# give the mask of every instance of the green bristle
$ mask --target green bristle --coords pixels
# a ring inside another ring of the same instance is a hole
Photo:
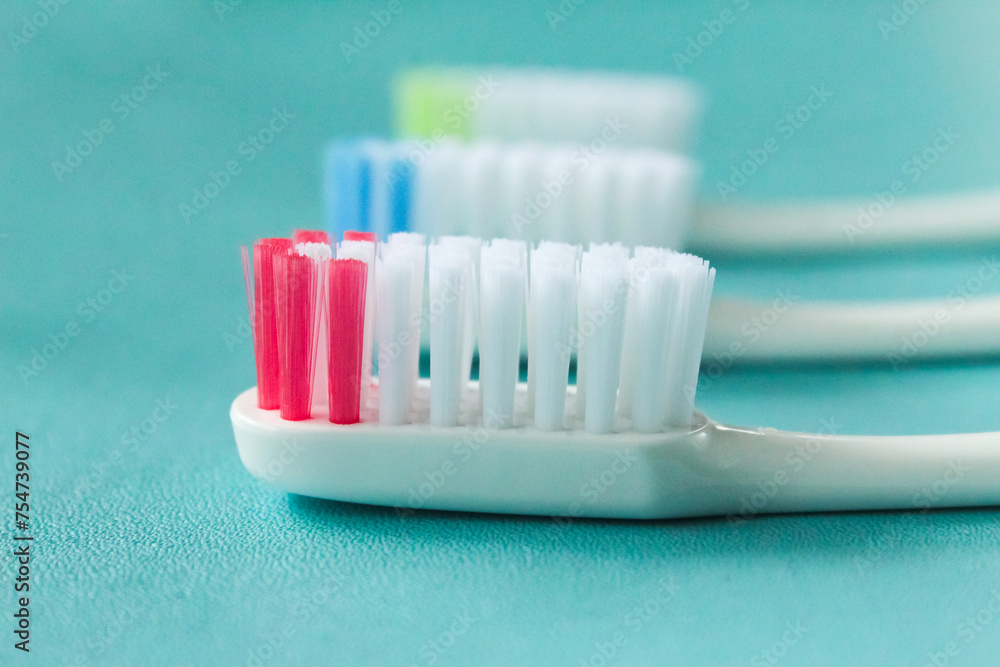
[[[402,136],[428,137],[445,135],[468,139],[472,139],[471,116],[466,119],[463,104],[472,90],[468,77],[455,73],[448,73],[433,69],[420,69],[406,72],[398,78],[395,86],[397,131]]]

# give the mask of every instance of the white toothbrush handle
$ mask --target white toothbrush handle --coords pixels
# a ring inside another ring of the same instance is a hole
[[[766,205],[732,204],[702,204],[698,206],[688,238],[688,246],[705,252],[750,254],[763,252],[853,250],[859,248],[894,247],[901,245],[933,245],[997,240],[1000,235],[1000,190],[944,196],[907,197],[897,189],[897,193],[887,190],[865,200],[847,201],[792,202]]]
[[[829,360],[862,359],[880,360],[899,368],[915,358],[981,355],[994,355],[1000,352],[1000,341],[995,334],[1000,328],[1000,297],[956,294],[947,299],[907,302],[823,302],[801,303],[792,295],[780,294],[773,302],[763,303],[722,298],[712,301],[703,359],[710,371],[713,364],[726,368],[739,361],[817,359]]]
[[[918,511],[942,507],[1000,505],[1000,432],[923,436],[839,436],[729,427],[711,423],[702,432],[702,442],[684,470],[673,461],[659,468],[666,484],[700,500],[700,507],[691,507],[691,514],[721,514],[741,520],[763,513],[894,509]],[[685,484],[693,485],[685,492],[679,487]]]
[[[763,513],[897,509],[919,511],[936,507],[1000,505],[1000,433],[929,436],[836,436],[726,427],[696,414],[694,427],[655,434],[623,433],[597,436],[581,430],[549,432],[528,428],[488,431],[476,426],[437,428],[424,423],[385,427],[373,422],[343,426],[330,424],[323,414],[302,422],[283,422],[275,412],[257,408],[255,388],[236,398],[230,413],[241,459],[249,471],[267,483],[288,492],[338,500],[393,506],[405,514],[417,508],[539,515],[558,517],[660,519],[723,515],[737,522]]]

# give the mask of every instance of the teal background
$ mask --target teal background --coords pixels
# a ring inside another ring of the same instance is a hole
[[[547,519],[422,512],[402,518],[390,510],[281,495],[251,478],[239,462],[228,418],[229,401],[254,382],[251,346],[240,323],[246,312],[237,245],[320,223],[319,160],[322,144],[334,135],[391,131],[389,80],[398,67],[425,63],[547,65],[676,73],[673,54],[732,2],[586,2],[553,30],[545,15],[557,3],[408,3],[376,39],[347,64],[339,46],[384,3],[242,2],[220,16],[211,2],[71,2],[17,50],[9,41],[39,4],[12,0],[0,6],[0,119],[0,423],[5,526],[12,526],[14,429],[32,436],[32,654],[13,650],[13,561],[4,545],[0,608],[0,664],[228,665],[267,664],[601,664],[597,646],[626,636],[609,664],[923,665],[954,641],[948,664],[996,665],[1000,618],[987,607],[1000,585],[1000,519],[993,509],[762,517],[736,525],[723,519],[647,523],[579,521],[564,526]],[[734,163],[775,133],[775,123],[823,83],[835,94],[739,192],[747,200],[875,195],[946,127],[961,139],[908,190],[920,194],[997,186],[1000,98],[996,2],[926,2],[899,31],[883,37],[877,22],[891,18],[892,2],[752,2],[684,72],[704,85],[710,105],[698,154],[704,166],[703,195],[711,199]],[[841,433],[936,433],[1000,429],[995,361],[912,364],[898,372],[881,365],[732,368],[698,395],[700,409],[722,421],[811,431],[833,422]],[[858,257],[720,258],[719,291],[765,298],[789,286],[804,297],[894,298],[943,295],[970,277],[995,247]],[[239,153],[239,145],[284,107],[296,117],[202,212],[185,224],[178,207]],[[73,172],[57,180],[51,163],[108,116],[116,128]],[[110,105],[158,64],[169,77],[122,120]],[[80,329],[37,376],[23,378],[18,369],[71,321]],[[90,320],[85,306],[122,268],[135,278]],[[122,437],[153,416],[157,399],[178,407],[145,441],[133,445]],[[671,579],[677,591],[655,614],[629,617]],[[763,657],[790,625],[807,629],[778,659]],[[464,614],[472,624],[443,652],[429,647]],[[973,632],[961,624],[985,609],[990,620]]]

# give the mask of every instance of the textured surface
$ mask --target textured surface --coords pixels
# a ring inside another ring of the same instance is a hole
[[[723,519],[657,523],[552,520],[435,513],[399,517],[391,510],[281,496],[252,479],[239,463],[227,415],[230,401],[254,381],[237,244],[319,222],[319,146],[333,134],[389,130],[388,83],[392,70],[406,63],[488,61],[675,71],[673,54],[732,2],[636,7],[588,2],[552,29],[540,4],[416,6],[403,1],[401,13],[348,64],[339,45],[383,3],[338,6],[316,3],[242,2],[220,17],[211,3],[69,3],[26,43],[0,56],[0,332],[0,480],[11,489],[14,429],[31,434],[35,543],[32,654],[12,650],[11,549],[0,548],[0,664],[238,665],[271,664],[603,664],[618,632],[622,640],[607,664],[922,665],[954,643],[950,664],[995,664],[1000,619],[990,601],[1000,585],[1000,516],[993,510],[764,517],[735,525]],[[711,108],[701,149],[707,197],[736,161],[776,132],[775,122],[824,82],[835,94],[739,192],[748,197],[847,195],[867,197],[884,187],[941,127],[952,126],[964,137],[910,188],[913,193],[996,185],[998,90],[995,63],[997,6],[986,2],[923,4],[903,28],[882,38],[876,23],[891,16],[893,3],[754,2],[684,71],[707,85]],[[905,367],[731,369],[706,384],[698,406],[721,421],[807,430],[833,427],[844,433],[925,433],[998,429],[1000,365],[985,363]],[[766,297],[789,286],[806,296],[940,296],[967,282],[991,248],[930,256],[720,265],[720,289]],[[116,129],[59,181],[51,164],[108,116]],[[207,206],[186,223],[181,209],[232,159],[242,168]],[[72,321],[80,329],[37,375],[23,380],[18,369]],[[111,105],[159,64],[168,76],[123,118]],[[285,108],[295,116],[251,162],[239,146]],[[1,30],[16,32],[38,4],[19,0],[0,9]],[[156,414],[157,402],[177,407],[140,442],[124,437]],[[123,268],[127,284],[98,310],[88,305]],[[4,497],[4,541],[13,520],[10,495]]]

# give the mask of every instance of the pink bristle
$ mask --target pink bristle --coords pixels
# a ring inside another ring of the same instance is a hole
[[[290,251],[275,257],[275,289],[277,300],[277,313],[280,380],[280,415],[282,419],[293,421],[308,419],[311,415],[312,370],[315,317],[315,303],[318,271],[316,262],[308,257]]]
[[[343,240],[348,241],[368,241],[374,243],[377,239],[377,235],[373,232],[349,231],[345,231],[343,235]]]
[[[292,240],[293,244],[306,243],[321,243],[330,244],[330,239],[327,232],[318,230],[306,230],[296,229],[293,234]]]
[[[341,259],[329,261],[328,289],[330,324],[329,387],[329,420],[338,424],[352,424],[360,421],[360,407],[367,271],[366,262],[353,259]]]
[[[274,257],[291,249],[293,243],[287,238],[265,238],[257,241],[253,247],[254,281],[254,335],[255,357],[257,369],[257,388],[258,406],[262,409],[275,409],[279,408],[280,392],[274,272]]]

